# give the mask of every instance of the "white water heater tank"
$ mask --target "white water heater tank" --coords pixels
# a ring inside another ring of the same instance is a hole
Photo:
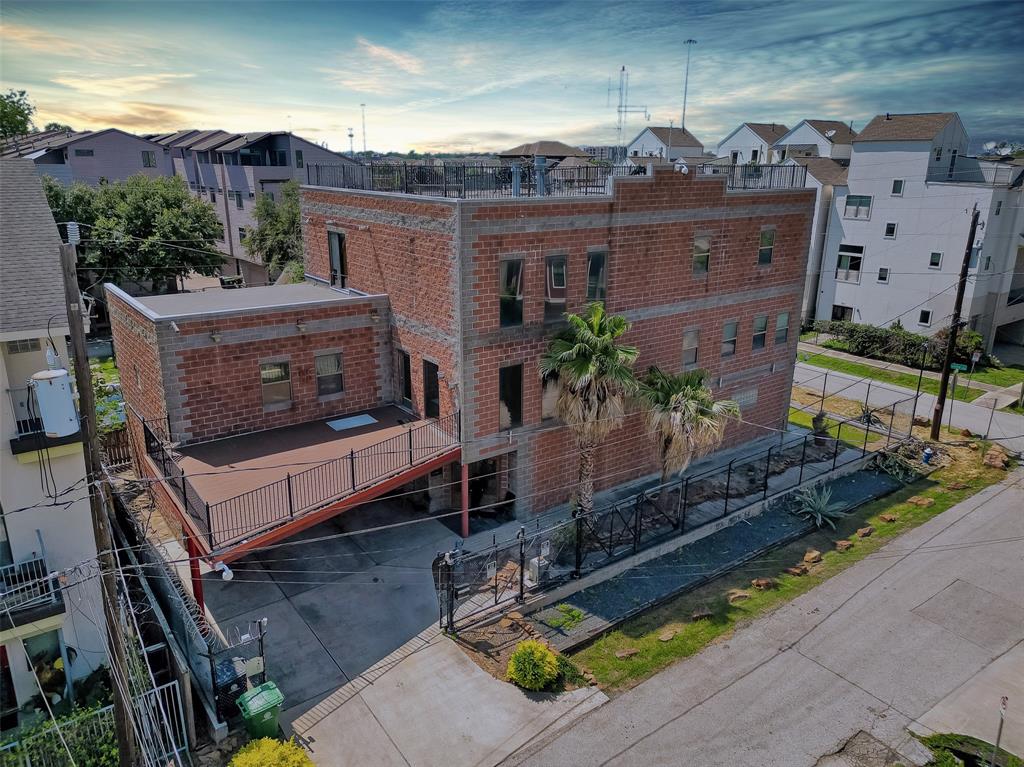
[[[74,396],[68,371],[63,369],[55,369],[37,372],[29,379],[29,387],[34,393],[37,416],[41,421],[47,437],[56,438],[71,436],[79,431],[80,425],[74,402]]]

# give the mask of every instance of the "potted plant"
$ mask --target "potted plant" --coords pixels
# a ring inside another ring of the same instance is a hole
[[[827,416],[824,410],[820,410],[812,419],[812,432],[814,436],[815,446],[824,446],[828,439]]]

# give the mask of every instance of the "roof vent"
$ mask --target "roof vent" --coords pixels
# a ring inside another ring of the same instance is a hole
[[[891,116],[890,113],[887,112],[885,118],[886,122],[887,121],[891,120]]]
[[[831,129],[825,132],[825,137],[827,138],[831,138],[836,134],[836,130],[835,129]]]

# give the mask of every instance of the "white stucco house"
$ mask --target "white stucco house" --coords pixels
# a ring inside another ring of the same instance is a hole
[[[789,158],[802,157],[816,157],[848,162],[852,152],[852,142],[857,135],[850,125],[839,121],[827,120],[804,119],[773,143],[773,154],[777,162],[782,162]]]
[[[716,156],[720,158],[728,158],[733,165],[746,163],[765,164],[772,162],[772,147],[777,140],[787,133],[789,129],[783,123],[765,123],[743,122],[717,145]]]
[[[669,161],[674,161],[682,157],[701,157],[704,153],[704,145],[686,129],[678,127],[646,127],[627,147],[627,159],[640,161],[644,158],[659,158]]]
[[[980,223],[974,240],[963,313],[966,322],[985,337],[989,349],[995,341],[1024,344],[1024,167],[1005,162],[985,160],[967,156],[968,136],[957,113],[877,115],[854,140],[845,183],[836,183],[827,228],[816,306],[817,319],[842,319],[887,327],[898,319],[908,329],[929,335],[948,325],[974,206],[980,211]]]

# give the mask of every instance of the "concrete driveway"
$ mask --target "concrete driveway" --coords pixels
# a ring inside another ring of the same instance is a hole
[[[1024,676],[1024,592],[1024,567],[1020,539],[1024,534],[1024,471],[988,489],[912,531],[812,591],[687,660],[674,665],[587,716],[559,736],[506,762],[539,767],[574,765],[666,765],[812,767],[905,763],[923,765],[929,756],[907,731],[910,726],[928,733],[930,726],[994,741],[1000,695],[1013,696]],[[1018,700],[1012,703],[1003,734],[1003,746],[1024,754],[1024,704]],[[846,760],[840,754],[859,750],[865,741],[880,747],[879,761]]]
[[[450,547],[455,536],[442,523],[406,509],[399,501],[383,499],[342,514],[289,539],[289,544],[250,555],[232,564],[234,579],[226,583],[215,572],[204,575],[204,589],[208,613],[226,636],[237,626],[244,631],[250,621],[268,618],[266,657],[268,678],[276,682],[285,695],[285,706],[298,712],[355,678],[428,627],[438,622],[438,606],[429,565],[437,552]],[[383,531],[317,540],[366,528],[416,520],[415,524]]]

